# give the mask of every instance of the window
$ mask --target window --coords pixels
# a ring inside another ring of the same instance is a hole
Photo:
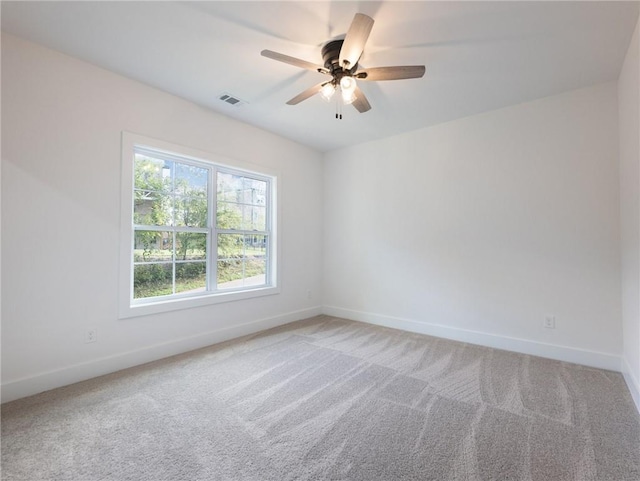
[[[275,175],[250,169],[245,165],[225,159],[216,159],[211,155],[130,134],[123,133],[122,282],[127,286],[122,288],[121,317],[126,317],[276,293],[276,283]]]

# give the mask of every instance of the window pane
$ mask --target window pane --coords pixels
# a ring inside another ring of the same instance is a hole
[[[251,286],[264,285],[266,281],[266,264],[264,259],[248,258],[245,263],[245,279],[244,286]]]
[[[244,242],[245,246],[244,287],[249,286],[264,285],[266,281],[266,268],[267,236],[263,235],[245,235]]]
[[[138,224],[164,226],[172,224],[171,212],[172,204],[171,196],[164,192],[145,190],[136,190],[134,193],[134,223]]]
[[[140,154],[135,154],[134,171],[134,185],[135,189],[163,192],[169,192],[171,185],[171,172],[173,168],[173,162],[156,159]]]
[[[266,281],[266,268],[267,236],[263,235],[253,235],[219,234],[218,239],[218,269],[217,280],[219,289],[227,289],[251,286],[264,285]]]
[[[217,266],[217,287],[220,289],[225,289],[239,287],[243,287],[243,263],[242,259],[232,259],[230,260],[226,260],[218,261]]]
[[[243,177],[227,173],[219,172],[217,175],[217,197],[218,201],[241,202],[242,200]]]
[[[176,284],[175,289],[176,293],[197,292],[203,292],[206,288],[206,262],[187,262],[185,263],[176,263]]]
[[[219,201],[217,205],[217,227],[221,229],[241,229],[243,217],[242,214],[242,206],[237,204]]]
[[[265,285],[266,281],[266,261],[262,259],[249,258],[244,260],[236,259],[238,260],[218,261],[218,288],[223,289],[240,288],[238,287]]]
[[[206,260],[207,238],[207,234],[203,233],[181,232],[176,232],[176,260]]]
[[[173,284],[172,279],[173,271],[172,264],[167,263],[161,264],[150,264],[134,265],[134,298],[144,298],[161,296],[173,294]]]
[[[246,235],[244,238],[244,253],[245,257],[250,258],[255,258],[264,259],[266,255],[267,236],[263,235]]]
[[[236,234],[219,234],[218,237],[217,246],[218,258],[221,260],[242,258],[244,255],[244,236]]]
[[[260,207],[248,206],[244,205],[243,208],[243,228],[246,230],[257,230],[262,231],[266,230],[266,207]]]
[[[135,232],[134,249],[134,262],[145,262],[172,261],[173,257],[173,233],[168,231],[143,231],[139,230]]]
[[[207,206],[207,199],[205,194],[201,193],[198,197],[185,197],[177,196],[175,199],[175,225],[179,226],[202,227],[207,227],[207,215],[208,211]]]
[[[266,205],[266,189],[267,183],[256,179],[244,178],[243,183],[243,198],[242,202],[246,204],[257,205]]]
[[[206,198],[207,191],[208,175],[207,169],[182,163],[175,163],[175,171],[174,190],[179,194],[185,196],[194,196],[201,195]]]

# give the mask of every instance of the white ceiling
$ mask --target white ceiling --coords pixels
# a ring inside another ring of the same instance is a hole
[[[351,1],[297,2],[206,2],[1,2],[2,29],[150,85],[322,151],[326,151],[427,126],[617,78],[640,10],[640,2],[457,2]],[[295,106],[284,105],[287,100],[327,77],[259,56],[262,49],[269,49],[322,65],[320,46],[330,39],[346,32],[355,13],[363,12],[376,20],[360,63],[366,67],[425,64],[427,74],[421,79],[359,83],[373,108],[362,115],[350,106],[345,107],[343,120],[335,120],[335,106],[316,96]],[[235,108],[217,99],[225,91],[248,103]]]

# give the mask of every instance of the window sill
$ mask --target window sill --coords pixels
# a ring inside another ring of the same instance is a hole
[[[124,319],[137,317],[205,306],[237,301],[278,294],[280,293],[280,287],[263,287],[249,290],[212,293],[208,295],[202,295],[194,297],[178,298],[169,299],[152,302],[131,305],[127,299],[126,305],[121,306],[119,318]]]

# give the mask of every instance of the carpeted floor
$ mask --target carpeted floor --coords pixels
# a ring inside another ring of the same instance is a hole
[[[640,479],[640,419],[621,374],[327,317],[320,316],[255,335],[9,403],[2,407],[2,480],[118,480],[209,480],[278,480],[538,480],[619,481]]]

